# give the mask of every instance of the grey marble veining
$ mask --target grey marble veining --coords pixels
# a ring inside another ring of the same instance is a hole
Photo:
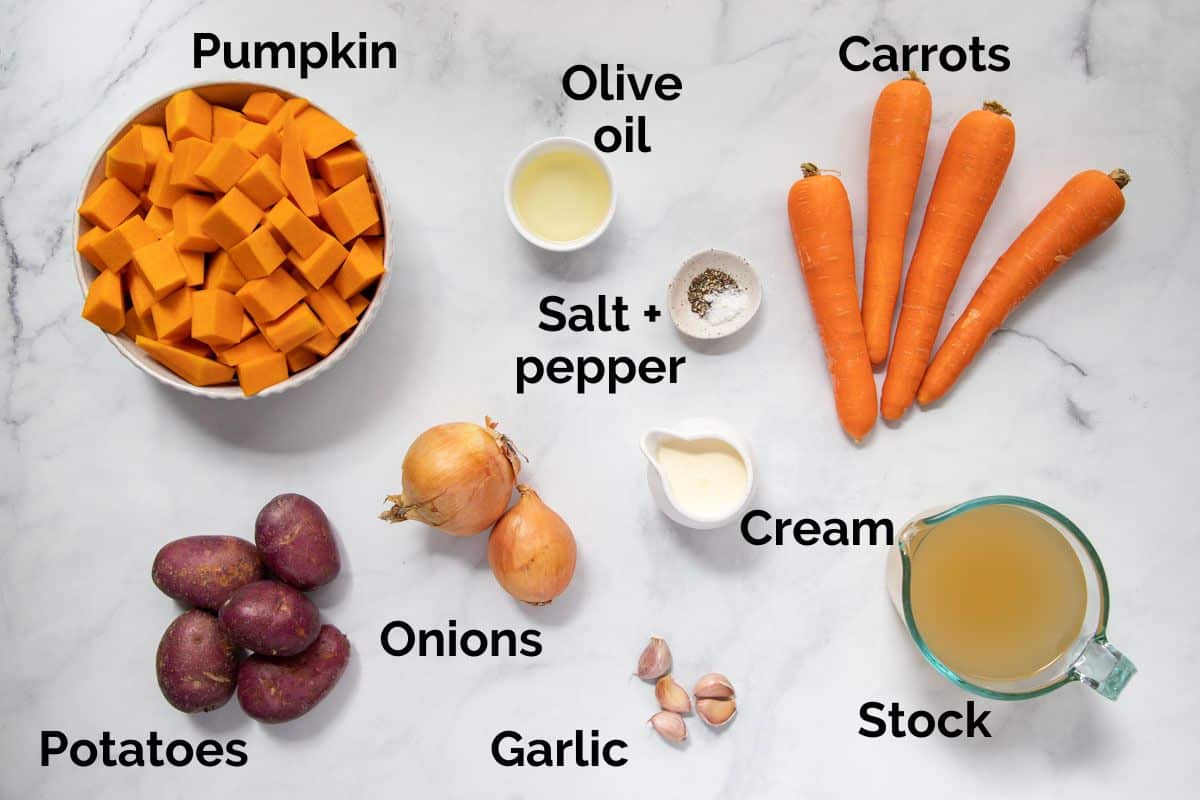
[[[80,4],[11,0],[0,14],[0,636],[0,796],[7,797],[200,797],[249,789],[271,797],[389,793],[417,797],[837,797],[1186,796],[1195,782],[1193,726],[1200,706],[1188,684],[1200,630],[1187,596],[1200,562],[1193,477],[1200,468],[1197,176],[1200,171],[1200,10],[1188,2],[808,3],[345,2],[296,4],[219,1]],[[397,282],[373,330],[336,370],[282,398],[212,404],[171,391],[140,375],[84,320],[72,264],[74,206],[87,168],[105,136],[144,101],[192,82],[244,79],[276,84],[310,96],[357,131],[381,171],[395,221]],[[840,172],[853,202],[858,258],[864,244],[867,137],[872,103],[888,76],[842,69],[837,44],[858,32],[882,43],[1007,43],[1012,65],[1006,73],[928,72],[935,114],[914,217],[918,220],[952,124],[986,98],[1012,109],[1018,140],[1011,168],[950,302],[947,323],[960,312],[992,262],[1070,175],[1089,167],[1131,171],[1124,218],[1016,312],[941,406],[877,428],[859,449],[842,436],[787,226],[783,197],[805,160]],[[1026,704],[991,703],[992,740],[869,740],[857,736],[859,704],[872,699],[940,711],[969,699],[921,661],[885,597],[881,550],[749,546],[732,530],[698,534],[675,527],[653,509],[636,440],[645,428],[701,413],[727,417],[752,441],[761,483],[755,504],[779,516],[907,518],[927,508],[993,492],[1029,495],[1059,508],[1089,533],[1105,561],[1113,594],[1110,636],[1142,669],[1116,705],[1075,686]],[[339,528],[347,573],[316,599],[354,645],[354,663],[336,692],[305,720],[269,729],[247,720],[235,703],[201,718],[178,715],[157,694],[153,650],[176,609],[148,580],[153,553],[170,538],[208,531],[251,536],[255,512],[270,496],[290,489],[318,499]],[[531,460],[523,475],[574,526],[581,562],[571,590],[547,608],[518,607],[491,580],[483,536],[459,542],[410,523],[390,528],[375,520],[411,439],[429,424],[495,416]],[[611,157],[621,201],[611,231],[589,251],[561,258],[534,254],[508,226],[500,188],[511,158],[529,142],[554,133],[588,138],[598,126],[645,112],[653,153]],[[630,334],[550,334],[537,330],[539,298],[554,292],[576,302],[622,293],[635,309],[659,302],[678,263],[708,246],[741,252],[760,270],[767,301],[748,334],[732,345],[698,347],[635,314]],[[396,70],[295,72],[191,68],[192,32],[209,30],[226,39],[326,39],[333,30],[397,42]],[[669,638],[682,684],[714,668],[734,679],[742,712],[721,735],[688,718],[692,741],[681,751],[663,745],[643,723],[655,709],[652,690],[628,675],[649,633]],[[239,769],[38,767],[38,733],[49,728],[77,737],[246,739],[249,764]],[[614,397],[543,385],[517,397],[513,367],[517,355],[606,355],[687,355],[679,385],[629,386]],[[540,629],[546,651],[538,659],[390,658],[379,648],[379,630],[393,618],[435,628],[453,617],[460,627]],[[594,728],[631,744],[621,769],[503,769],[490,760],[490,739],[503,728],[551,739]],[[677,102],[574,102],[562,96],[560,76],[573,63],[680,74],[685,89]]]

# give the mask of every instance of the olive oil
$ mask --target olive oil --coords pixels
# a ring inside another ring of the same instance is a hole
[[[552,150],[533,156],[516,174],[512,187],[512,204],[521,224],[537,238],[562,244],[584,238],[596,231],[604,222],[612,202],[613,192],[607,173],[596,157],[577,149],[564,148]]]
[[[936,658],[962,677],[989,680],[1017,680],[1031,676],[1063,656],[1080,637],[1087,603],[1087,590],[1083,568],[1071,543],[1055,526],[1029,510],[1007,505],[988,505],[970,509],[935,525],[911,547],[911,576],[910,595],[913,618],[921,638]]]

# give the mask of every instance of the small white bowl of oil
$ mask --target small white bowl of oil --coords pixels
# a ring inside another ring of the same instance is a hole
[[[583,141],[568,137],[552,137],[533,143],[516,157],[507,176],[504,195],[508,216],[515,229],[531,244],[550,251],[565,252],[581,249],[599,238],[609,226],[615,212],[617,195],[611,170],[600,152]]]
[[[668,428],[651,428],[642,436],[641,449],[648,462],[648,482],[651,493],[661,511],[672,520],[689,528],[700,530],[720,528],[732,522],[746,506],[754,491],[755,475],[748,443],[730,424],[715,418],[695,418],[682,421]]]

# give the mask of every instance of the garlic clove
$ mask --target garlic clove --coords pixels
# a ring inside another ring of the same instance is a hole
[[[652,636],[649,642],[639,657],[637,668],[637,676],[644,680],[656,680],[670,672],[672,661],[671,655],[666,643],[662,638]]]
[[[736,712],[736,702],[731,699],[719,699],[705,698],[697,700],[696,707],[697,713],[705,723],[713,727],[722,727],[732,720]]]
[[[678,713],[663,710],[653,715],[648,722],[661,737],[670,742],[677,744],[682,743],[687,737],[686,726],[682,717]]]
[[[655,688],[655,694],[660,706],[663,710],[680,714],[690,713],[692,709],[691,701],[686,691],[668,674],[658,679]]]
[[[693,693],[698,700],[707,698],[725,700],[736,697],[732,684],[724,675],[717,673],[709,673],[700,678],[696,683]]]

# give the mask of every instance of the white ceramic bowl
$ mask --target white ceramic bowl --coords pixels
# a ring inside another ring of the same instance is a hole
[[[605,232],[614,216],[617,202],[617,189],[610,167],[599,151],[583,141],[569,137],[551,137],[531,144],[518,155],[510,167],[505,184],[504,197],[507,213],[511,223],[521,236],[536,246],[553,252],[568,252],[578,250],[595,241]],[[586,236],[570,241],[555,241],[543,239],[528,230],[517,215],[512,198],[512,190],[515,179],[521,168],[534,157],[553,150],[573,150],[583,153],[602,167],[611,188],[610,202],[606,215],[598,227]]]
[[[134,124],[163,124],[166,102],[178,91],[192,89],[210,102],[237,108],[255,91],[273,91],[288,99],[294,94],[278,87],[251,83],[211,83],[182,87],[147,104],[125,121],[102,146],[93,161],[72,214],[69,230],[75,230],[76,240],[92,226],[77,214],[76,210],[95,187],[104,180],[104,156],[109,147]],[[310,381],[332,368],[360,340],[378,312],[391,277],[390,266],[377,283],[370,303],[349,336],[328,355],[313,365],[262,391],[252,397],[276,395]],[[171,387],[197,396],[225,399],[243,399],[245,395],[237,384],[203,387],[193,385],[156,362],[124,334],[108,334],[101,331],[124,357],[153,378]],[[360,141],[354,140],[367,155],[369,175],[378,197],[384,240],[384,263],[389,266],[392,247],[390,215],[383,185],[367,150]],[[74,252],[77,275],[84,297],[98,273],[78,252]]]
[[[756,272],[745,258],[723,250],[710,249],[693,255],[683,262],[668,288],[668,307],[672,321],[681,332],[690,337],[707,340],[718,339],[731,335],[745,326],[756,314],[762,302],[761,284]],[[703,271],[712,268],[729,274],[747,294],[747,305],[745,310],[736,317],[718,324],[711,324],[692,311],[688,298],[688,289],[693,279]]]

